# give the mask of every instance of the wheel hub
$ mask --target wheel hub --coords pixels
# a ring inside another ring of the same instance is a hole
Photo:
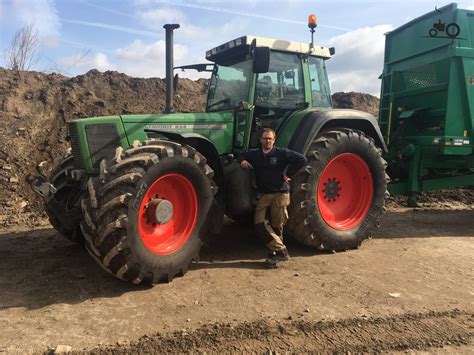
[[[153,224],[153,225],[158,224],[166,224],[172,219],[173,215],[173,205],[170,201],[163,199],[158,198],[154,198],[145,206],[146,212],[147,222]]]
[[[340,181],[337,181],[336,178],[331,178],[326,182],[324,184],[324,199],[328,200],[329,201],[335,201],[340,195],[340,193],[339,193],[341,189],[340,185]]]

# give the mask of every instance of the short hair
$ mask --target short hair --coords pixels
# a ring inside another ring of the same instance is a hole
[[[276,138],[276,134],[275,130],[271,129],[273,128],[266,127],[262,129],[261,132],[260,137],[263,137],[263,135],[265,132],[269,132],[273,133],[274,138]]]

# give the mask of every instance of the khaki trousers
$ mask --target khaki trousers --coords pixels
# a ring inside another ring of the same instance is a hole
[[[283,193],[273,193],[263,194],[258,200],[255,212],[255,217],[254,222],[256,231],[266,244],[271,251],[278,251],[286,248],[283,242],[283,228],[288,218],[287,206],[290,204],[290,194],[287,192]],[[266,219],[268,207],[270,210],[270,222]]]

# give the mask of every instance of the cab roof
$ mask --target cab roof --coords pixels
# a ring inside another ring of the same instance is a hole
[[[219,64],[224,61],[225,62],[232,57],[239,57],[248,53],[252,43],[255,39],[255,45],[259,47],[269,47],[271,50],[295,53],[304,53],[306,54],[310,52],[310,45],[306,43],[286,41],[287,40],[272,39],[261,37],[257,37],[249,35],[245,35],[208,50],[206,53],[206,59]],[[330,48],[315,46],[314,47],[311,52],[311,56],[319,57],[325,59],[331,58]]]

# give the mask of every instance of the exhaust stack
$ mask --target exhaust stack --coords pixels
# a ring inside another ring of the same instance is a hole
[[[174,67],[173,60],[173,31],[181,26],[178,24],[165,24],[163,27],[166,33],[166,100],[165,113],[174,113],[174,102],[173,67]]]

